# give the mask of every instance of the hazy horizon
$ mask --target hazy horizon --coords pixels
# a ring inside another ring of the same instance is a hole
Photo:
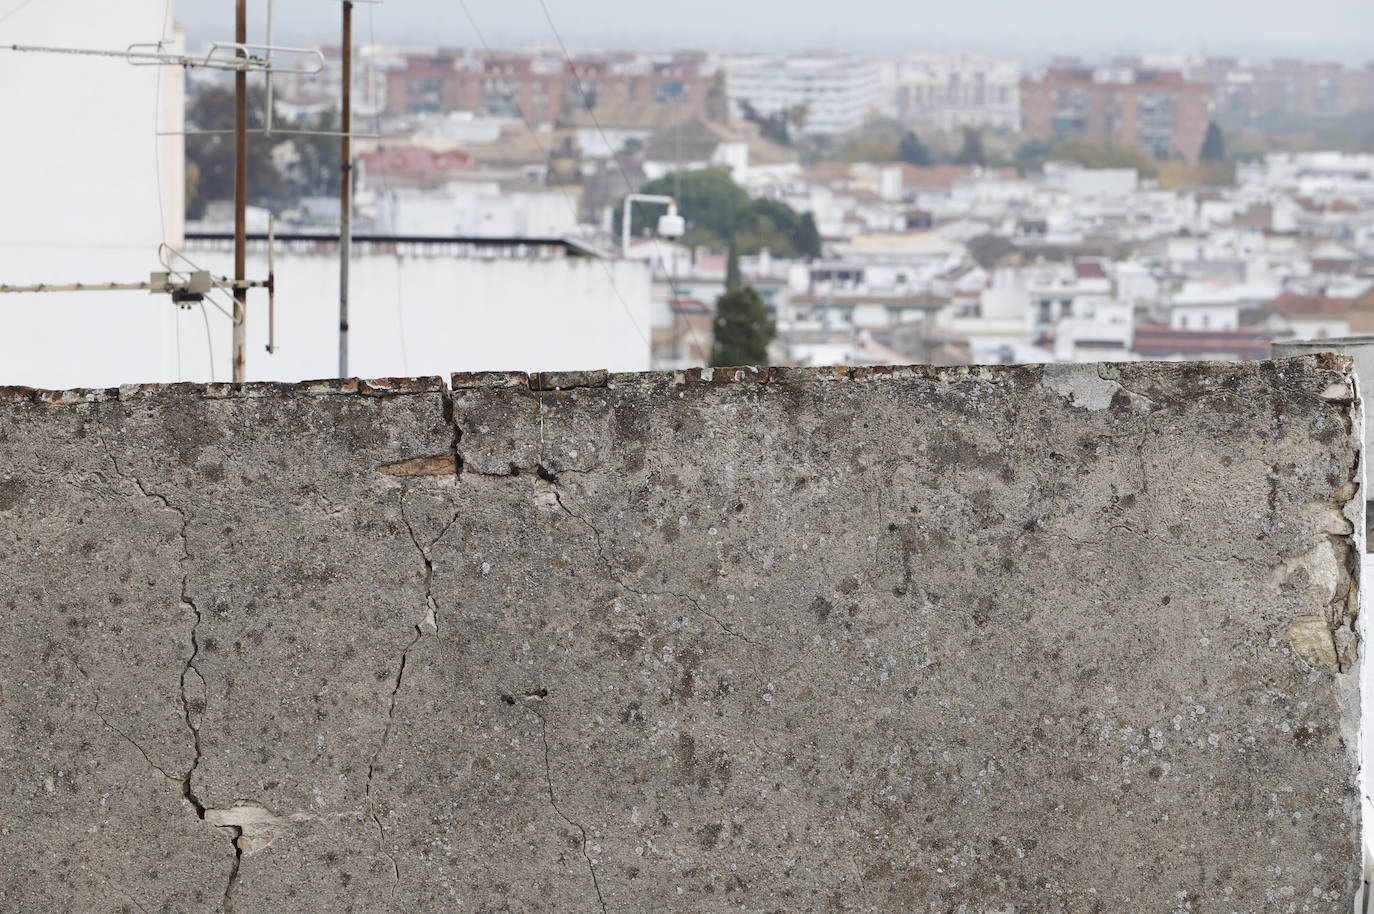
[[[691,5],[655,5],[629,0],[547,0],[554,23],[572,52],[612,49],[661,50],[696,48],[791,50],[821,47],[884,55],[910,49],[964,49],[1016,55],[1034,61],[1062,53],[1101,57],[1119,54],[1186,51],[1258,57],[1290,55],[1362,63],[1374,58],[1364,37],[1374,34],[1374,4],[1364,0],[1310,0],[1302,5],[1283,0],[1164,0],[1133,6],[1082,0],[967,0],[945,7],[880,0],[846,0],[842,28],[834,23],[835,4],[813,0],[755,0],[746,6],[734,0],[699,0]],[[388,0],[381,4],[356,3],[355,40],[434,46],[476,47],[481,45],[458,0]],[[468,9],[490,46],[509,47],[555,41],[538,0],[466,0]],[[338,0],[276,0],[277,42],[307,45],[339,41]],[[175,0],[175,16],[194,42],[232,36],[233,0]],[[266,0],[250,0],[250,30],[259,41],[266,21]]]

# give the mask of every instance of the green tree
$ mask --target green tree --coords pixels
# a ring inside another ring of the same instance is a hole
[[[750,286],[730,288],[717,299],[714,325],[714,340],[710,360],[712,366],[768,365],[768,346],[775,335],[776,327],[756,289]]]
[[[758,126],[761,134],[764,138],[783,146],[791,146],[791,131],[789,126],[792,122],[791,112],[785,110],[766,115],[759,113],[748,100],[741,102],[741,114],[748,121]],[[805,120],[805,108],[801,116],[802,124]]]
[[[857,129],[838,137],[840,145],[835,153],[840,160],[852,162],[890,162],[898,159],[902,141],[908,131],[904,125],[892,118],[873,118]]]
[[[796,243],[796,252],[798,256],[810,258],[819,258],[822,253],[822,243],[812,212],[807,212],[802,215]]]
[[[717,251],[724,250],[751,203],[748,193],[732,180],[728,172],[716,168],[682,172],[648,182],[640,188],[640,193],[673,196],[677,199],[680,213],[692,228],[683,243],[700,244]],[[655,224],[663,211],[662,207],[635,203],[631,216],[632,233],[638,237]],[[621,209],[617,207],[614,224],[620,225]]]
[[[673,196],[677,199],[680,213],[690,226],[681,242],[690,246],[700,245],[717,252],[726,250],[733,244],[741,254],[755,254],[765,248],[780,256],[789,257],[798,254],[798,242],[803,240],[802,216],[785,203],[769,199],[752,199],[724,170],[707,169],[679,173],[646,183],[640,190],[646,194]],[[655,224],[663,208],[638,203],[632,210],[632,233],[638,236]],[[615,224],[620,224],[621,211],[618,207],[614,215]]]
[[[1138,171],[1142,177],[1155,178],[1159,175],[1158,163],[1139,150],[1106,142],[1095,141],[1075,135],[1063,139],[1055,143],[1045,158],[1055,161],[1074,162],[1090,168],[1132,168]]]
[[[339,192],[339,169],[341,154],[340,141],[337,136],[292,136],[290,140],[295,149],[296,160],[287,173],[288,186],[294,198],[313,196],[337,196]],[[329,111],[310,118],[294,129],[335,132],[341,130],[341,120],[336,112]]]
[[[955,159],[955,164],[985,166],[987,160],[983,145],[981,132],[971,127],[964,127],[963,132],[963,142],[960,150]]]
[[[208,201],[232,199],[234,195],[234,138],[231,132],[187,136],[185,145],[188,168],[195,168],[194,196],[187,197],[187,215],[191,218],[200,218]],[[289,189],[272,156],[272,148],[282,140],[269,140],[258,134],[249,134],[247,153],[247,196],[252,205],[278,208],[291,202]],[[187,111],[187,130],[233,131],[235,124],[235,103],[233,90],[210,86],[201,90],[195,95]],[[249,129],[260,129],[265,126],[265,89],[251,87],[247,104]]]
[[[1050,156],[1055,144],[1049,140],[1032,139],[1025,142],[1018,146],[1014,154],[1014,162],[1021,167],[1038,167]]]
[[[1226,160],[1227,154],[1225,140],[1219,124],[1215,121],[1210,121],[1205,135],[1200,154],[1200,160],[1206,162],[1220,162]]]
[[[742,216],[733,238],[736,247],[747,253],[757,253],[765,248],[778,255],[788,257],[795,256],[797,252],[796,246],[801,227],[801,216],[787,204],[771,199],[761,198],[752,200],[749,208]]]
[[[933,160],[929,151],[914,132],[908,130],[900,141],[897,156],[898,160],[912,165],[927,167],[933,165]]]
[[[727,258],[726,275],[725,283],[727,291],[732,291],[740,288],[743,284],[738,252],[733,244],[729,250]]]

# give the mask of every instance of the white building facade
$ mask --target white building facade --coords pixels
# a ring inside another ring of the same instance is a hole
[[[895,64],[895,110],[902,122],[943,131],[952,131],[966,126],[1013,130],[1019,129],[1021,65],[1018,60],[993,57],[982,52],[911,52]]]
[[[183,69],[175,67],[136,67],[115,58],[38,53],[2,53],[0,61],[0,120],[9,131],[0,151],[0,284],[141,283],[159,268],[159,245],[181,245],[184,211],[184,153],[182,136],[157,135],[184,129]],[[0,384],[49,387],[103,386],[128,381],[176,381],[173,339],[176,317],[167,297],[134,292],[0,294]],[[47,0],[13,10],[4,25],[6,43],[114,50],[166,38],[165,50],[176,51],[182,45],[166,0]]]
[[[803,134],[835,134],[858,129],[883,102],[880,68],[873,62],[849,54],[809,54],[801,56],[755,56],[723,59],[721,64],[727,75],[727,93],[733,109],[738,113],[747,105],[759,114],[766,116],[805,110],[804,118],[797,129]]]

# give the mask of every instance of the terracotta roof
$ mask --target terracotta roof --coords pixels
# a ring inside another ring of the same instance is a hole
[[[1374,333],[1374,287],[1352,301],[1353,305],[1349,315],[1350,321],[1350,333],[1355,334],[1363,334]]]
[[[473,165],[472,157],[465,152],[455,151],[439,151],[419,146],[390,146],[379,150],[362,153],[359,157],[368,172],[393,179],[411,181],[422,184],[439,183],[450,171],[471,169]]]
[[[1356,299],[1324,296],[1308,295],[1287,291],[1265,304],[1264,308],[1289,316],[1343,316],[1347,315],[1355,304]]]
[[[822,182],[849,181],[853,179],[852,167],[848,163],[842,162],[822,161],[814,163],[807,167],[804,173],[804,178],[809,181]]]
[[[1264,331],[1181,330],[1161,325],[1137,325],[1134,336],[1134,351],[1145,357],[1227,355],[1240,359],[1264,359],[1270,355],[1270,338]]]
[[[659,102],[655,101],[609,101],[596,104],[594,114],[581,106],[570,112],[565,121],[568,126],[613,129],[637,128],[646,129],[662,129],[700,117],[705,113],[701,104]]]
[[[706,120],[701,117],[693,117],[656,131],[649,139],[643,153],[643,158],[654,161],[674,161],[693,162],[709,160],[723,142],[748,143],[748,136],[729,127]]]
[[[1081,279],[1098,279],[1107,278],[1107,275],[1101,262],[1092,260],[1075,260],[1073,264],[1076,276]]]

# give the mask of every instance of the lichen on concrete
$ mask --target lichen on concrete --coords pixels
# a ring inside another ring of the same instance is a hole
[[[1348,912],[1359,881],[1357,766],[1358,562],[1364,533],[1359,401],[1346,361],[1308,357],[1269,363],[842,369],[704,369],[678,373],[521,372],[289,385],[132,386],[106,391],[0,390],[0,771],[0,911],[718,912]]]

